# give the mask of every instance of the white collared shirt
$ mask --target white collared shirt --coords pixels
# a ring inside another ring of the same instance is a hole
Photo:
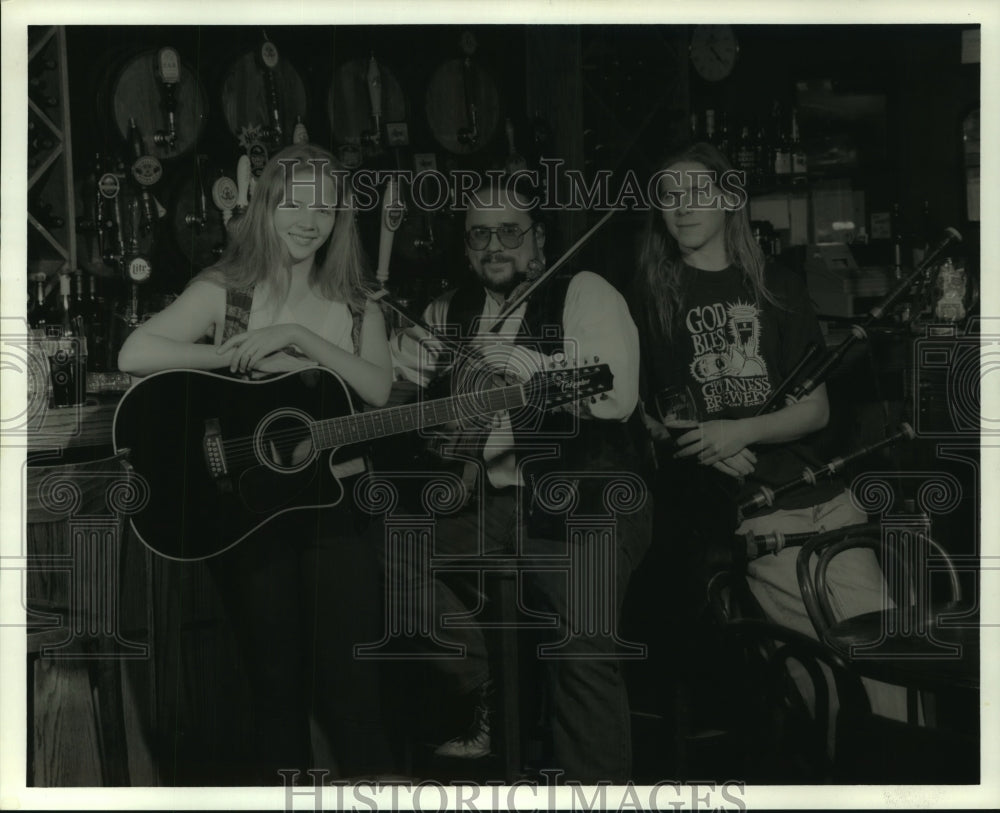
[[[618,291],[599,275],[584,271],[576,274],[568,285],[562,316],[563,338],[562,350],[568,368],[590,363],[606,363],[614,377],[613,387],[604,398],[587,404],[580,416],[598,419],[624,421],[631,415],[638,401],[639,357],[638,333],[624,299]],[[451,354],[433,349],[433,342],[418,341],[400,331],[395,331],[390,341],[394,368],[397,376],[424,386],[450,365]],[[484,449],[489,479],[496,488],[522,483],[515,463],[513,434],[508,413],[504,412],[488,437]],[[522,305],[507,317],[501,329],[490,333],[502,306],[491,296],[487,294],[476,336],[489,348],[496,344],[510,346],[520,330],[526,306]],[[509,362],[496,371],[520,379],[533,366],[537,369],[549,369],[554,354],[544,356],[519,347],[507,356]],[[444,325],[454,291],[450,291],[429,304],[423,314],[424,322],[436,327]]]

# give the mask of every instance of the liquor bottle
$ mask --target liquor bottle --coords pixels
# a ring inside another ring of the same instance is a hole
[[[748,187],[752,187],[756,181],[756,146],[749,125],[743,125],[739,141],[736,150],[735,162],[738,169],[745,173],[746,178],[745,182]]]
[[[78,271],[72,274],[72,291],[74,310],[74,314],[80,316],[86,323],[86,315],[85,294],[84,290],[85,286],[84,275],[83,271]]]
[[[792,179],[794,184],[799,185],[804,185],[807,181],[808,166],[806,153],[800,139],[800,135],[796,111],[793,110],[791,116],[791,145]]]
[[[45,285],[47,278],[45,272],[39,272],[33,278],[35,285],[35,292],[31,307],[28,314],[30,328],[45,334],[50,326],[58,324],[57,315],[54,308],[45,295]]]
[[[922,205],[921,213],[918,227],[915,233],[911,248],[913,265],[914,268],[918,267],[923,261],[933,240],[932,232],[933,228],[931,220],[929,201],[925,200]]]
[[[710,143],[714,144],[716,139],[715,122],[715,113],[714,109],[706,109],[705,114],[705,123],[704,140]]]
[[[759,121],[757,130],[755,164],[755,172],[756,186],[766,189],[772,187],[774,182],[773,167],[774,163],[773,146],[769,137],[763,121]]]
[[[786,185],[791,176],[792,170],[791,151],[784,126],[779,103],[775,102],[773,110],[774,142],[774,150],[773,171],[777,185],[781,186]]]
[[[727,124],[727,118],[725,113],[721,112],[717,115],[716,136],[715,146],[729,159],[731,146],[730,141]]]
[[[89,296],[84,306],[84,317],[88,333],[88,359],[89,369],[94,372],[104,372],[108,371],[109,333],[105,301],[103,297],[99,296],[96,275],[89,274]]]
[[[897,203],[893,203],[891,211],[891,225],[893,249],[892,260],[892,267],[893,279],[897,280],[901,280],[903,276],[902,261],[903,247],[900,205]]]
[[[79,323],[78,319],[80,315],[73,294],[73,279],[76,275],[70,272],[60,274],[60,294],[59,315],[63,336],[70,337],[79,335]]]

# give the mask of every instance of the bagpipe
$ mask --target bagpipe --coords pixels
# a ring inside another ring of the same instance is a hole
[[[883,300],[872,308],[862,322],[852,326],[851,331],[834,349],[821,350],[815,345],[810,345],[788,377],[778,386],[756,414],[761,415],[774,410],[787,399],[798,400],[809,395],[827,379],[855,343],[866,340],[871,327],[888,313],[909,288],[932,268],[952,244],[963,240],[957,229],[948,227],[944,238],[909,275],[899,281]],[[880,441],[835,458],[816,468],[807,467],[797,476],[777,486],[762,486],[754,495],[737,506],[737,522],[773,505],[778,498],[803,486],[812,486],[841,472],[850,464],[904,440],[913,440],[917,435],[909,424],[901,423],[896,432]],[[734,536],[732,553],[735,561],[746,561],[771,553],[777,553],[786,547],[800,545],[814,535],[809,533],[787,535],[777,532],[756,535],[751,532]]]

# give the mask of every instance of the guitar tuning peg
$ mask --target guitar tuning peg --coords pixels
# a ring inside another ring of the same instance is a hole
[[[564,368],[567,366],[567,362],[565,358],[563,358],[560,363],[560,366]]]
[[[597,398],[597,397],[592,395],[591,397],[590,395],[590,403],[596,403],[598,399]]]
[[[599,363],[599,357],[595,355],[593,358],[593,363],[595,364]]]
[[[602,393],[601,392],[600,399],[602,401],[608,400],[608,396],[606,392]]]

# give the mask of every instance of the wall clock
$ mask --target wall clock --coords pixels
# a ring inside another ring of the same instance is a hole
[[[736,36],[732,27],[728,25],[696,25],[692,33],[690,48],[690,55],[693,67],[702,78],[708,81],[719,81],[727,77],[732,71],[738,56],[739,48]]]

